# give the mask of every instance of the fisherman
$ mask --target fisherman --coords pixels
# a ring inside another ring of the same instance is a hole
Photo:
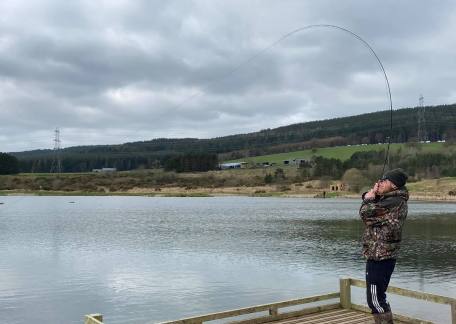
[[[374,185],[372,189],[362,195],[362,202],[359,213],[365,227],[362,239],[363,243],[363,256],[367,259],[366,266],[367,302],[372,312],[376,324],[393,324],[393,318],[390,306],[386,299],[386,291],[396,263],[402,235],[402,230],[408,211],[407,201],[409,197],[408,191],[405,185],[408,177],[402,169],[395,169],[388,172]]]

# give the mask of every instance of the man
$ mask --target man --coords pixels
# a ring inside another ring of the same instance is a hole
[[[393,324],[393,319],[390,306],[386,299],[385,293],[395,266],[402,235],[402,228],[406,218],[408,209],[407,205],[407,201],[409,197],[407,188],[405,186],[408,176],[400,169],[395,169],[386,173],[374,186],[370,191],[364,193],[362,196],[363,201],[359,213],[365,227],[363,235],[363,255],[367,260],[366,264],[367,302],[372,312],[376,324]]]

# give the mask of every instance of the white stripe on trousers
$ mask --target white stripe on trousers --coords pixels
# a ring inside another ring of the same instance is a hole
[[[384,313],[384,310],[380,305],[377,298],[376,285],[371,285],[371,296],[372,302],[374,306],[377,310],[380,313]]]

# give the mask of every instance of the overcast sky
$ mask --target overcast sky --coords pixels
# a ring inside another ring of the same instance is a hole
[[[385,81],[375,58],[359,40],[339,30],[326,28],[315,28],[296,33],[237,69],[244,62],[290,31],[311,24],[332,24],[347,28],[365,39],[374,49],[382,61],[390,80],[394,109],[417,106],[421,92],[427,105],[456,103],[456,1],[272,1],[218,0],[196,1],[118,1],[114,0],[96,1],[10,1],[2,0],[0,6],[0,151],[19,151],[38,148],[52,148],[55,127],[60,127],[62,147],[90,144],[109,144],[163,137],[190,137],[207,138],[254,131],[300,122],[388,109]]]

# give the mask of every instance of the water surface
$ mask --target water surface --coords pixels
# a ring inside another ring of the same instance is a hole
[[[360,255],[360,239],[362,227],[357,215],[360,201],[353,199],[320,199],[221,197],[198,198],[94,197],[1,197],[0,214],[0,323],[82,323],[83,314],[102,313],[107,323],[151,323],[236,308],[337,291],[339,276],[363,278],[365,262]],[[456,205],[448,203],[411,203],[404,233],[404,242],[392,281],[393,285],[456,297]],[[392,302],[393,310],[445,323],[449,322],[449,308],[444,306],[423,307],[422,303],[396,297]],[[363,302],[363,292],[355,288],[354,297],[357,302]]]

